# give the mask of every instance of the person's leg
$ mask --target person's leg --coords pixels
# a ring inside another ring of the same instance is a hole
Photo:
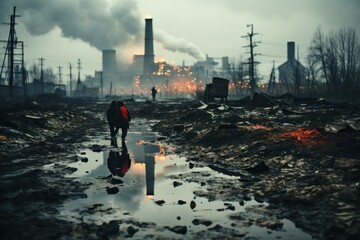
[[[122,140],[126,140],[124,139],[126,138],[128,129],[126,128],[122,128],[122,137],[121,135]]]
[[[114,135],[114,126],[111,124],[109,124],[110,132],[112,138]]]
[[[115,126],[114,135],[114,136],[118,133],[119,129],[119,127]]]

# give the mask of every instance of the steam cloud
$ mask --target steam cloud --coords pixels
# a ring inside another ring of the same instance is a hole
[[[10,2],[17,7],[17,13],[22,15],[17,21],[21,21],[25,26],[27,31],[33,35],[42,35],[47,33],[56,27],[60,28],[63,36],[67,38],[80,39],[94,47],[100,50],[112,48],[131,42],[140,43],[142,40],[142,28],[141,15],[138,11],[137,1],[131,0],[111,1],[111,3],[107,0],[33,0],[14,0]],[[1,1],[0,6],[0,14],[3,16],[9,16],[12,11],[12,7],[8,6],[10,1]]]
[[[177,38],[163,31],[158,29],[154,29],[154,37],[155,41],[159,42],[166,49],[175,52],[179,52],[188,54],[198,60],[202,60],[205,59],[205,54],[194,44],[183,38]]]
[[[143,18],[138,8],[136,0],[35,0],[18,0],[6,1],[0,0],[0,20],[3,22],[9,22],[9,17],[12,13],[12,6],[17,6],[17,13],[22,16],[16,20],[25,25],[27,31],[33,35],[44,35],[57,27],[61,30],[63,37],[74,39],[80,39],[94,47],[100,50],[107,49],[113,49],[130,44],[143,44],[144,24]],[[199,60],[204,59],[204,55],[196,45],[183,38],[177,38],[157,29],[155,25],[154,34],[155,41],[161,43],[164,48],[171,51],[185,53]]]

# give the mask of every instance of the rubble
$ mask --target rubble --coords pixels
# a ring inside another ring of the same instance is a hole
[[[173,143],[176,152],[188,158],[190,170],[197,166],[207,166],[223,174],[238,177],[225,183],[221,179],[211,178],[204,172],[191,172],[194,180],[189,180],[185,174],[173,179],[173,185],[177,190],[184,181],[197,181],[202,189],[193,193],[198,197],[206,197],[209,201],[220,200],[238,203],[218,207],[218,211],[231,213],[239,207],[247,207],[254,215],[246,216],[247,212],[228,216],[242,230],[253,225],[273,231],[282,230],[282,219],[288,219],[316,239],[355,239],[360,237],[360,183],[360,113],[357,105],[333,103],[317,99],[303,99],[288,95],[277,98],[261,95],[259,100],[244,99],[225,103],[204,103],[192,101],[175,104],[126,102],[133,118],[144,118],[155,121],[152,129],[160,134],[158,140]],[[88,224],[76,224],[57,219],[56,206],[67,200],[86,197],[87,184],[78,182],[63,176],[76,170],[62,163],[70,163],[87,158],[75,151],[87,140],[102,131],[108,131],[104,113],[108,103],[100,104],[88,101],[55,103],[37,100],[0,109],[0,178],[2,182],[0,202],[1,229],[7,229],[0,234],[1,238],[8,239],[21,228],[18,238],[30,238],[35,235],[42,239],[79,236],[86,239],[128,237],[137,236],[139,231],[150,228],[163,231],[150,223],[142,223],[130,220],[120,220],[102,225]],[[246,236],[244,232],[237,232],[204,219],[191,219],[191,223],[208,226],[203,236],[227,236],[235,238]],[[114,194],[123,183],[110,175],[96,178],[110,186],[107,190]],[[184,199],[173,203],[178,205],[187,204],[193,212],[201,208],[200,201]],[[186,226],[167,226],[169,231],[182,235],[189,234]],[[261,209],[250,209],[246,204],[251,201],[263,202]],[[100,153],[106,146],[93,144],[84,147]],[[92,205],[85,211],[113,211]],[[43,168],[45,164],[57,164],[51,172]],[[165,206],[172,203],[159,200],[153,203]],[[37,229],[23,228],[31,223],[41,227]],[[77,233],[72,235],[70,229]]]

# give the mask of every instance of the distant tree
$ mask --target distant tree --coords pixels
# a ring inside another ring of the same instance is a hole
[[[33,81],[35,79],[40,79],[41,75],[41,72],[39,66],[36,64],[32,64],[29,69],[28,72],[30,81]]]
[[[232,59],[230,62],[230,65],[228,69],[227,70],[227,74],[235,86],[235,91],[237,95],[241,95],[243,94],[241,86],[243,85],[244,78],[246,75],[247,74],[244,69],[244,64],[241,58],[237,59],[239,60]]]
[[[46,69],[42,71],[44,71],[43,75],[44,73],[44,81],[47,82],[51,82],[55,83],[57,78],[56,72],[55,74],[52,68],[46,68]]]
[[[360,88],[359,76],[360,60],[360,42],[355,30],[351,28],[347,28],[343,27],[337,31],[330,31],[327,37],[322,32],[320,28],[317,29],[312,40],[308,59],[311,60],[311,71],[314,75],[321,72],[321,77],[325,80],[327,92],[329,95],[337,97],[348,98],[356,95]]]
[[[343,91],[345,95],[351,94],[352,95],[357,86],[358,82],[358,77],[357,73],[359,72],[360,64],[360,44],[359,40],[356,35],[356,31],[351,28],[341,28],[336,35],[336,40],[338,44],[339,66],[339,75],[341,76],[341,80]]]

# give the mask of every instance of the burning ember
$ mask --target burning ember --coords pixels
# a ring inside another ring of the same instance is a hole
[[[272,128],[262,125],[250,125],[252,126],[247,126],[248,129],[257,130],[262,130],[271,131],[272,129]]]
[[[305,144],[310,145],[314,145],[319,144],[322,142],[321,135],[316,129],[311,130],[302,128],[298,128],[296,131],[286,132],[273,137],[273,140],[288,139],[294,139],[299,142]]]

